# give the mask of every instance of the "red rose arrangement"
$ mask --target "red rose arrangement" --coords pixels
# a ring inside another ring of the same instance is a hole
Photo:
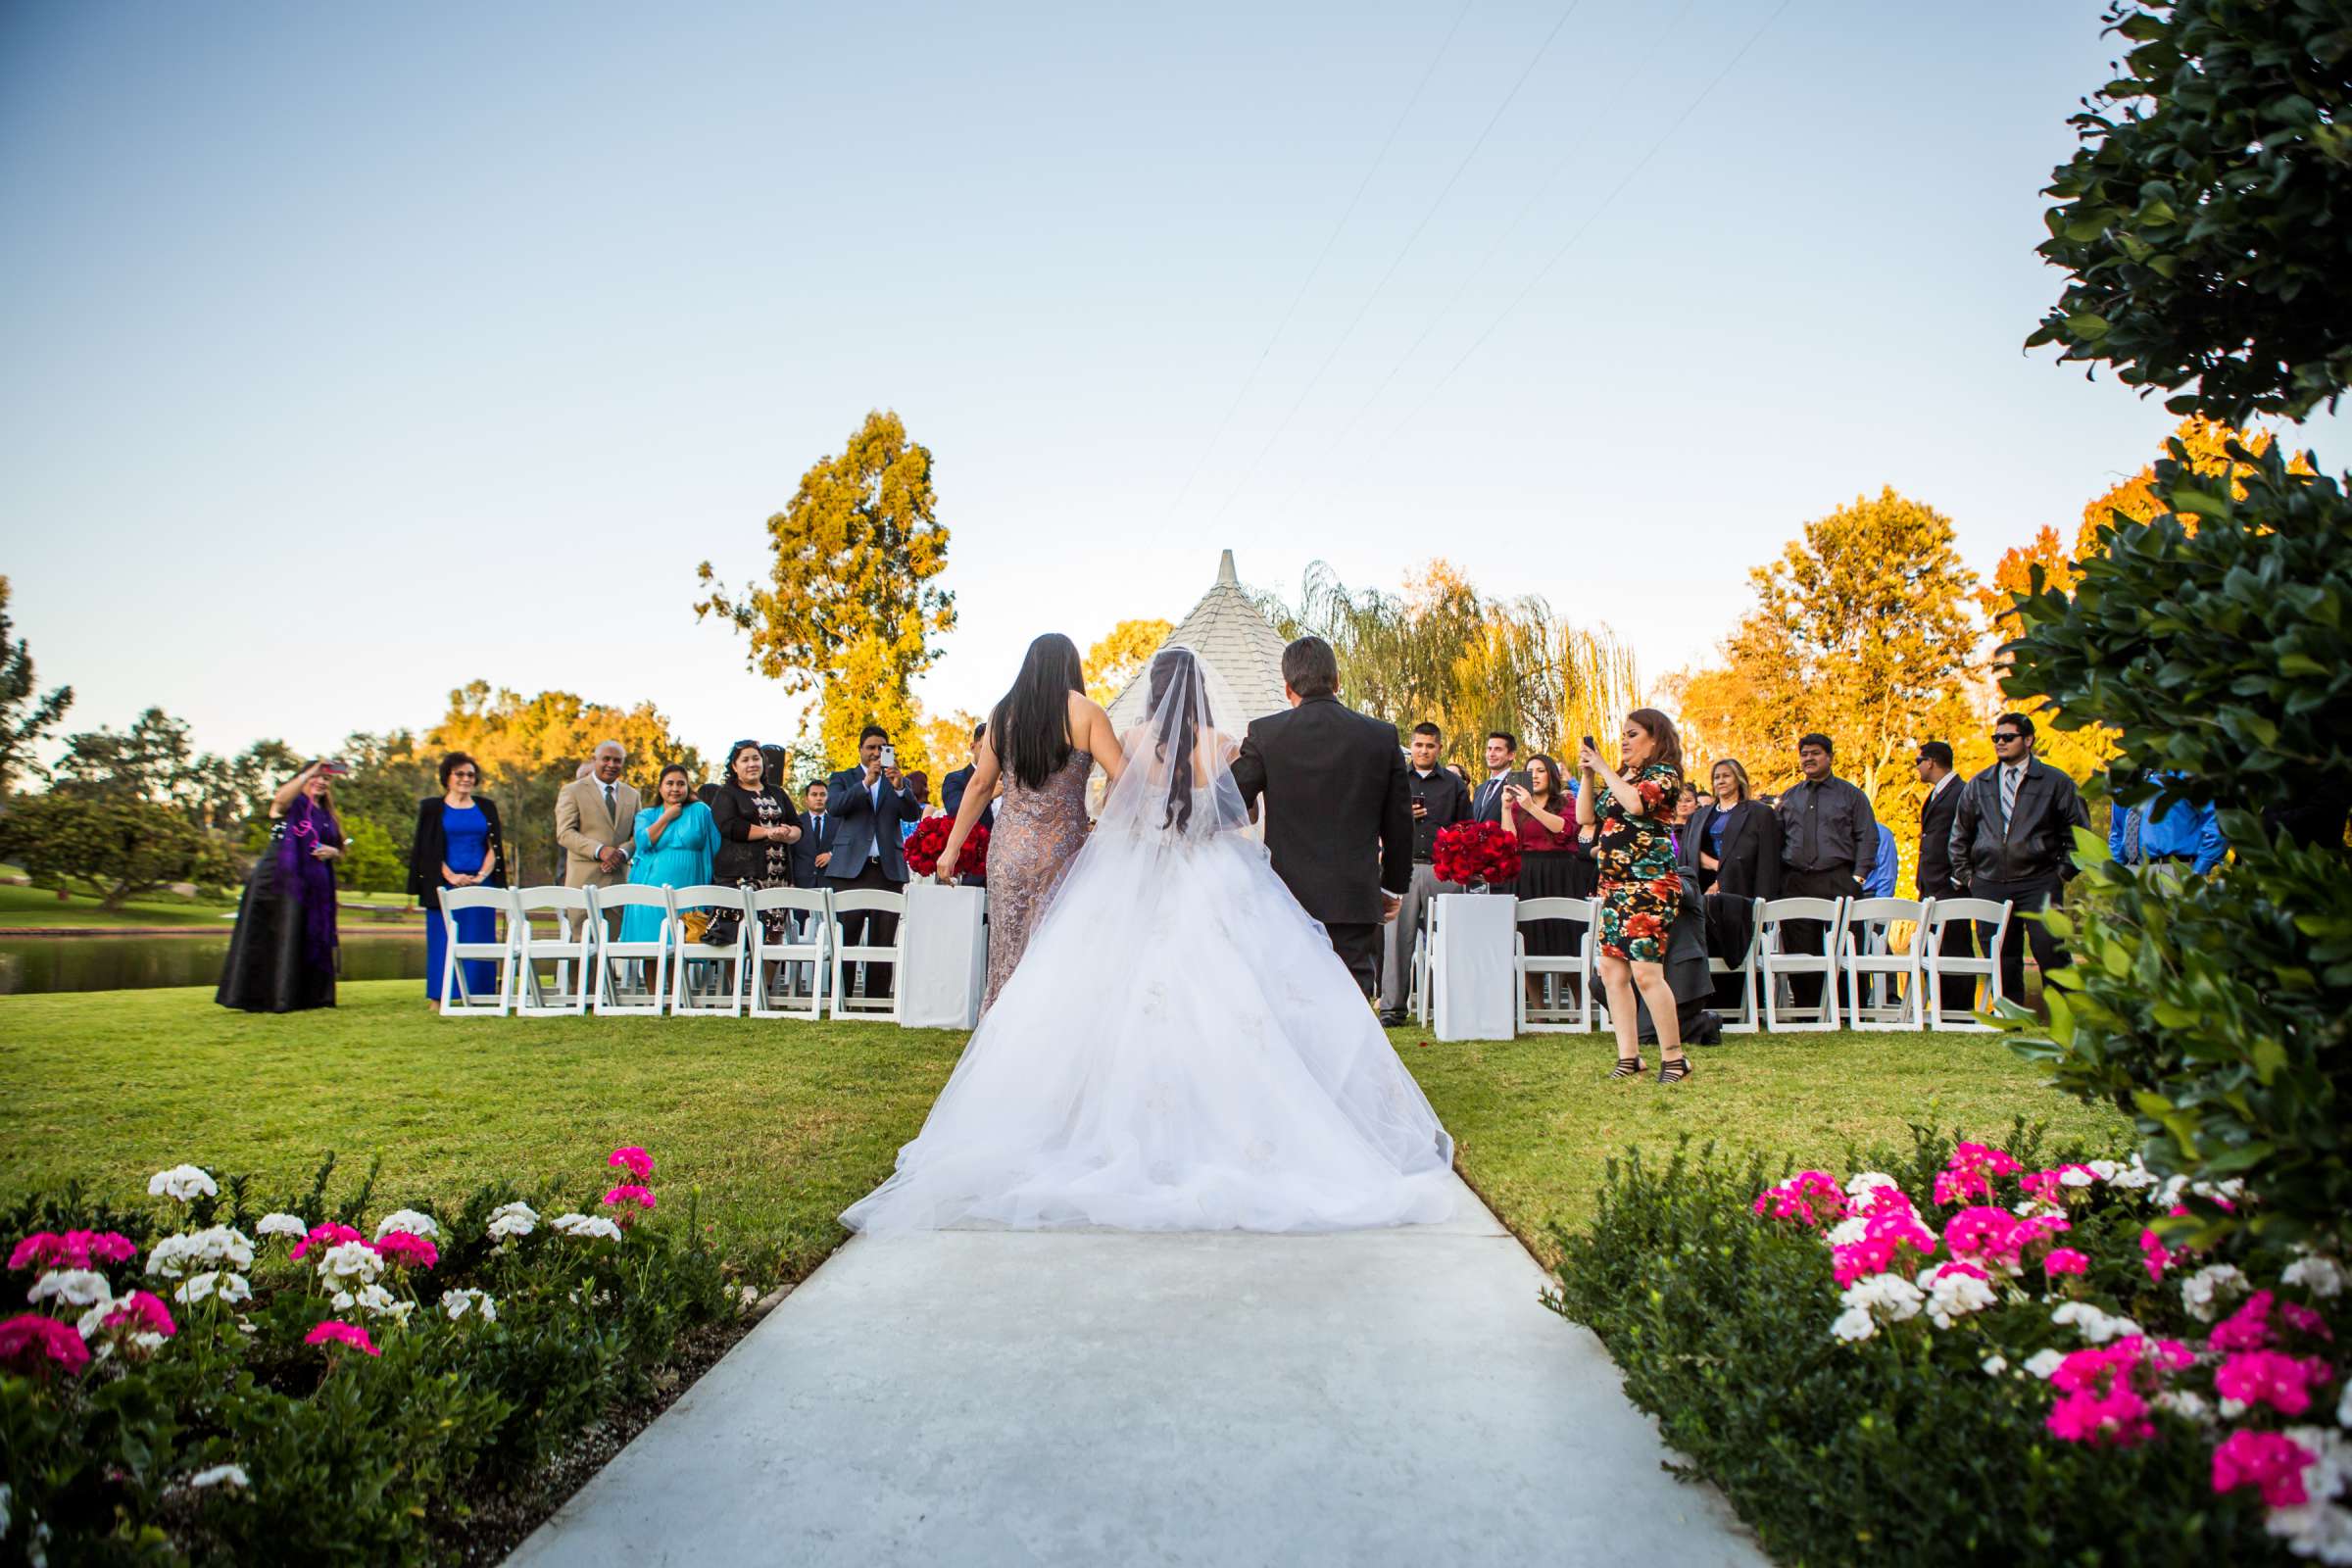
[[[907,838],[903,847],[906,864],[916,875],[931,876],[936,872],[953,828],[953,818],[943,814],[924,819]],[[956,868],[957,875],[985,877],[989,830],[984,824],[975,827],[961,849]]]
[[[1492,822],[1460,822],[1442,829],[1434,840],[1432,869],[1441,880],[1465,886],[1515,881],[1521,870],[1521,851],[1516,835]]]

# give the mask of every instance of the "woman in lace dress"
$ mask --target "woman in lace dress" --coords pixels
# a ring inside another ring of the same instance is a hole
[[[1104,710],[1085,695],[1082,661],[1072,640],[1051,632],[1033,640],[1013,686],[995,708],[975,751],[974,769],[940,863],[939,880],[950,882],[963,845],[1002,782],[1004,790],[988,845],[988,969],[982,1011],[993,1005],[1026,949],[1030,933],[1061,875],[1083,847],[1087,832],[1086,786],[1098,758],[1115,784],[1124,760]]]

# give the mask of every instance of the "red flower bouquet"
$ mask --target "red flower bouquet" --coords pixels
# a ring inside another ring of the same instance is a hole
[[[1434,840],[1432,868],[1441,880],[1467,886],[1483,885],[1514,881],[1521,870],[1521,850],[1516,836],[1492,822],[1461,822],[1442,829]]]
[[[909,869],[921,876],[931,876],[936,872],[953,828],[953,817],[938,815],[924,819],[904,843],[904,855]],[[957,875],[985,877],[989,828],[977,825],[962,847],[956,868]]]

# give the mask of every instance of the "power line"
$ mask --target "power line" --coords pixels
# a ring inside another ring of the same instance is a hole
[[[1396,121],[1347,207],[1331,230],[1302,282],[1185,480],[1169,510],[1171,519],[1182,505],[1238,412],[1324,265],[1447,52],[1474,0],[1466,0]]]
[[[1421,403],[1390,432],[1387,444],[1392,444],[1434,402],[1442,390],[1550,273],[1665,145],[1693,115],[1794,0],[1784,0],[1758,26],[1620,180],[1504,309],[1497,315],[1434,385]]]
[[[1413,247],[1562,29],[1578,8],[1582,0],[1571,0],[1528,62],[1478,136],[1421,218],[1377,283],[1277,426],[1246,469],[1215,514],[1221,518],[1246,487],[1261,463],[1277,444]]]
[[[1696,0],[1685,0],[1680,10],[1656,35],[1640,61],[1621,76],[1618,94],[1603,111],[1583,121],[1584,133],[1569,146],[1497,238],[1419,334],[1393,365],[1386,375],[1325,448],[1326,455],[1340,448],[1442,323],[1450,315],[1544,197],[1570,163],[1590,144],[1594,126],[1614,122],[1617,107],[1631,94],[1636,83],[1695,5]],[[1303,475],[1277,510],[1285,513],[1307,482]]]

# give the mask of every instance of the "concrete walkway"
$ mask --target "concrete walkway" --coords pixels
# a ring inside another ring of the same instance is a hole
[[[1598,1341],[1539,1305],[1544,1273],[1465,1187],[1450,1225],[1311,1237],[956,1231],[886,1240],[853,1239],[516,1551],[513,1565],[1069,1564],[1764,1565],[1717,1494],[1668,1476],[1653,1426],[1626,1401]]]

